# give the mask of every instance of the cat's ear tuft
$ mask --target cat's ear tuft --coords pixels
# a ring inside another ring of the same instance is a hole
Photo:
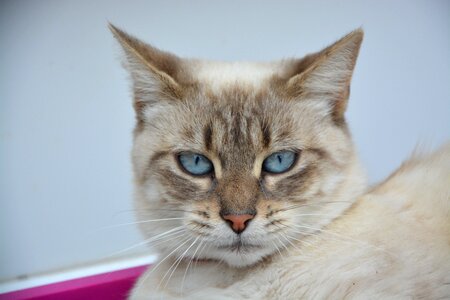
[[[357,29],[321,51],[307,56],[297,62],[293,73],[287,82],[287,90],[290,95],[297,97],[308,98],[319,101],[324,101],[328,110],[336,122],[342,121],[344,117],[350,90],[350,83],[358,54],[363,38],[363,33],[362,29]]]
[[[181,99],[183,90],[177,80],[177,76],[180,72],[181,66],[181,59],[169,53],[157,49],[139,40],[113,25],[109,23],[109,28],[124,50],[125,56],[124,66],[130,72],[133,83],[133,89],[135,102],[134,104],[138,118],[143,117],[145,107],[147,107],[163,100],[174,100]]]

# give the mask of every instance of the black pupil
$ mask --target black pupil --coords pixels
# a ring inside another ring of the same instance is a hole
[[[197,165],[200,159],[199,155],[198,157],[197,155],[195,158],[195,164]]]
[[[282,156],[281,155],[277,155],[277,157],[279,161],[280,165],[282,161]]]

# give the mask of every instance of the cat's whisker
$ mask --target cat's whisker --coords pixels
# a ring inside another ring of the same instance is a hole
[[[277,209],[277,213],[279,211],[286,211],[295,209],[299,208],[308,207],[313,206],[311,207],[318,206],[323,206],[331,204],[354,203],[352,202],[354,201],[318,201],[320,202],[308,203],[304,203],[295,205],[291,205],[280,209]]]
[[[280,238],[277,236],[279,235],[281,234],[279,234],[276,236],[275,236],[278,241],[280,242],[282,248],[283,246],[284,250],[288,251],[289,253],[289,251],[285,243],[282,242],[284,241],[280,240]]]
[[[368,247],[384,252],[392,256],[398,258],[394,254],[380,247],[375,246],[369,243],[336,233],[322,228],[316,228],[304,225],[296,224],[295,223],[294,227],[303,228],[322,232],[322,233],[331,235],[335,237],[343,239],[344,241],[351,242],[358,244],[361,246]],[[320,237],[320,234],[316,236]]]
[[[143,241],[131,246],[124,249],[116,252],[108,256],[109,257],[116,256],[123,253],[130,251],[141,246],[145,246],[149,244],[152,246],[153,246],[168,242],[175,239],[180,237],[184,235],[184,232],[177,232],[175,236],[168,238],[164,237],[164,239],[160,239],[158,242],[154,243],[150,243],[146,240]],[[173,234],[169,235],[172,236],[172,235]]]
[[[144,240],[133,245],[112,253],[112,254],[108,255],[107,258],[119,255],[144,245],[147,245],[156,240],[162,239],[168,236],[170,236],[174,234],[184,232],[186,229],[183,228],[183,226],[179,226],[165,232]]]
[[[180,248],[184,245],[190,240],[192,239],[191,237],[187,237],[174,249],[162,259],[159,262],[152,270],[152,272],[156,270],[161,264],[163,262],[167,259]]]
[[[206,242],[202,248],[199,251],[197,256],[199,257],[197,258],[201,258],[205,250],[206,250],[206,253],[213,245],[213,243],[208,243]],[[198,262],[201,259],[196,259],[198,260],[195,260],[192,268],[194,271],[197,266]],[[215,240],[221,240],[223,235],[223,231],[222,233],[215,237]],[[204,241],[206,241],[205,237],[203,240]]]
[[[196,256],[197,252],[203,244],[205,240],[204,238],[203,238],[198,245],[190,259],[188,263],[182,279],[180,288],[180,292],[181,296],[183,294],[183,290],[185,281],[189,268]]]
[[[290,244],[296,248],[298,248],[296,246],[291,243],[289,239],[286,238],[286,235],[281,232],[280,232],[276,234],[282,237]]]
[[[182,209],[176,208],[177,209],[165,208],[152,208],[152,211],[163,211],[180,212],[191,213],[195,213],[195,211]]]
[[[193,266],[192,264],[192,269],[195,270],[197,266],[197,264],[202,254],[203,254],[203,252],[209,245],[210,247],[210,243],[208,246],[208,243],[204,243],[202,247],[200,249],[198,253],[198,257],[199,259],[195,260],[194,261]]]
[[[334,214],[328,214],[312,213],[310,214],[304,214],[290,215],[290,217],[299,217],[312,216],[331,217],[335,218],[337,216]],[[341,216],[346,215],[345,213],[338,215]]]
[[[298,249],[298,248],[289,241],[282,233],[278,233],[278,235],[282,237],[284,239],[290,244],[294,247]],[[282,242],[282,241],[278,239],[282,244],[284,249],[290,253],[291,253],[292,250],[287,247],[287,245]]]
[[[282,259],[283,259],[285,258],[283,254],[281,252],[278,246],[275,242],[276,241],[272,241],[273,244],[276,250],[279,254]]]
[[[292,231],[301,235],[311,236],[320,237],[320,233],[314,232],[310,232],[302,230],[299,230],[293,227],[299,227],[294,224],[291,226],[287,224],[283,223],[280,223],[290,229],[290,231]],[[300,240],[294,237],[290,237],[293,239],[299,242],[304,243],[310,246],[314,246],[314,244],[303,239],[304,240]],[[318,228],[316,231],[320,232],[320,230]],[[337,240],[336,237],[332,237]]]
[[[169,274],[169,276],[163,288],[164,289],[166,288],[171,278],[186,254],[198,240],[201,237],[198,237],[194,239],[194,240],[187,248],[174,262],[168,270],[164,275],[159,284],[157,288],[157,290],[159,289],[160,285],[164,280],[167,275]],[[169,273],[170,271],[170,275]]]
[[[195,244],[200,238],[201,237],[197,237],[193,242],[184,252],[179,260],[177,264],[170,275],[166,283],[166,287],[168,283],[169,283],[170,279],[177,268],[178,266],[181,262],[188,252]],[[199,244],[201,244],[200,242]]]
[[[137,212],[141,210],[135,209],[127,209],[125,210],[119,210],[113,213],[112,216],[113,217],[119,217],[117,216],[122,215],[128,213],[132,213],[133,215]]]
[[[284,234],[281,232],[279,232],[276,234],[282,237],[292,246],[301,252],[302,252],[296,245],[292,243],[290,239]],[[291,252],[284,243],[282,243],[285,249],[289,252]],[[272,224],[278,228],[283,229],[285,229],[276,224]],[[286,225],[282,223],[280,223],[286,228],[290,227]]]
[[[179,238],[185,235],[186,230],[183,230],[183,231],[172,234],[171,233],[169,238],[167,238],[167,236],[158,240],[158,241],[150,243],[150,246],[154,247],[154,246],[169,242]]]
[[[311,232],[303,230],[299,230],[291,229],[291,231],[302,236],[314,237],[317,239],[325,239],[324,234],[323,234],[319,231]],[[312,242],[310,242],[303,239],[299,239],[295,238],[296,241],[304,243],[312,247],[317,246]],[[327,236],[326,238],[327,240],[331,239],[335,241],[340,241],[342,240],[334,236]]]
[[[148,239],[147,242],[150,243],[174,234],[186,231],[187,230],[183,227],[185,226],[178,226],[171,229],[156,235]]]
[[[296,204],[286,207],[287,210],[292,209],[294,209],[302,207],[317,206],[321,206],[331,204],[335,204],[350,203],[354,203],[351,201],[338,201],[332,200],[334,201],[320,201],[308,203]]]
[[[314,244],[308,241],[298,239],[294,237],[288,235],[289,237],[290,238],[300,243],[302,243],[312,247],[314,246]],[[317,234],[313,233],[303,232],[298,231],[294,231],[294,232],[299,233],[303,235],[311,236],[315,236]]]
[[[190,240],[193,238],[189,237],[188,237],[184,239],[181,244],[180,244],[163,258],[164,259],[159,260],[158,264],[154,267],[151,268],[150,272],[147,273],[142,276],[142,280],[137,283],[136,288],[139,288],[141,284],[144,284],[145,282],[153,272],[155,272],[161,264],[180,248]]]
[[[296,249],[301,253],[302,253],[302,256],[306,258],[310,258],[312,256],[308,255],[307,256],[303,255],[303,253],[304,251],[301,249],[296,246],[298,245],[296,245],[291,241],[291,237],[287,235],[283,234],[281,234],[282,237],[287,240],[287,241],[290,245]]]
[[[133,222],[129,222],[120,224],[116,224],[103,227],[98,230],[104,230],[114,228],[125,226],[140,224],[147,223],[158,222],[167,221],[178,220],[182,220],[185,218],[179,217],[177,218],[164,218],[160,219],[146,220]]]

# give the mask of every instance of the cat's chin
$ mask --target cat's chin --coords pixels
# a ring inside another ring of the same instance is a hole
[[[241,251],[231,250],[222,250],[218,251],[217,256],[224,262],[231,267],[238,268],[243,268],[252,266],[258,263],[264,259],[264,258],[273,254],[274,250],[267,248],[260,247],[260,248],[251,249]]]
[[[228,257],[223,259],[230,267],[239,268],[243,268],[252,266],[256,264],[263,259],[261,258],[263,257],[255,256],[254,257],[248,256],[247,257],[241,256],[231,255]]]

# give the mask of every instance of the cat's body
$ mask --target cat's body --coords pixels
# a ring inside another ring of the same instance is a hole
[[[412,298],[444,298],[450,296],[450,145],[430,157],[413,158],[382,184],[367,193],[364,177],[344,119],[351,77],[362,38],[362,31],[355,31],[326,49],[302,59],[267,63],[216,63],[182,59],[149,46],[111,26],[127,55],[127,66],[132,76],[137,117],[133,154],[136,188],[135,202],[141,227],[148,239],[160,252],[160,261],[140,278],[131,295],[133,299],[187,298],[194,299],[239,299]]]

